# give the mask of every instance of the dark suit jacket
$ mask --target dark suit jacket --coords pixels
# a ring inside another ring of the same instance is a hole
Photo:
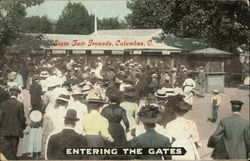
[[[47,151],[47,159],[52,160],[82,160],[87,158],[86,155],[66,155],[66,148],[87,148],[87,142],[86,137],[83,136],[77,133],[72,129],[64,129],[59,133],[55,134],[49,137],[48,143],[46,151]]]
[[[214,134],[209,139],[213,138],[215,140],[219,140],[216,142],[220,142],[220,144],[224,144],[225,150],[228,158],[229,159],[246,159],[247,157],[247,144],[249,141],[247,140],[248,136],[246,136],[247,132],[246,133],[246,128],[249,127],[249,122],[241,117],[241,116],[237,114],[233,114],[232,116],[222,119],[219,124],[217,129]],[[217,143],[215,143],[216,144],[214,151],[215,155],[217,153],[216,150],[220,151],[222,146],[223,149],[223,145],[217,145]],[[214,156],[214,159],[222,159]],[[216,147],[221,147],[219,148],[215,149],[217,148]],[[226,158],[222,158],[224,159],[228,159]]]
[[[9,94],[5,89],[0,86],[0,104],[4,101],[9,99],[10,98]]]
[[[24,113],[24,107],[22,103],[20,102],[15,98],[11,98],[1,103],[0,107],[0,111],[4,112],[3,113],[2,119],[0,121],[0,136],[8,136],[23,137],[23,130],[25,129],[26,125],[26,119]]]
[[[145,91],[144,86],[144,85],[140,79],[137,83],[136,81],[134,85],[135,86],[136,92],[137,95],[141,98],[143,95]]]
[[[132,147],[141,148],[162,148],[171,147],[171,146],[170,142],[168,138],[158,133],[153,129],[149,129],[144,133],[135,138],[131,141],[131,145]],[[136,159],[147,160],[162,160],[162,156],[160,155],[138,155]],[[171,159],[171,156],[164,156],[164,159],[168,160]]]

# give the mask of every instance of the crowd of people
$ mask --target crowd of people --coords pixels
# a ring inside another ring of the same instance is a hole
[[[198,149],[201,145],[197,128],[195,122],[183,117],[189,110],[193,110],[193,96],[204,97],[205,83],[205,74],[202,66],[198,67],[197,73],[188,69],[183,63],[176,67],[171,67],[161,62],[157,65],[144,65],[131,59],[126,61],[116,60],[109,57],[101,57],[87,61],[82,57],[29,57],[14,59],[0,59],[0,131],[1,143],[0,150],[7,159],[16,159],[19,138],[25,137],[26,141],[22,149],[23,156],[39,159],[43,158],[52,160],[69,159],[160,159],[192,160],[200,159]],[[110,156],[96,155],[91,156],[79,155],[65,155],[65,148],[71,147],[166,147],[183,147],[188,151],[182,156],[163,156],[159,155],[139,156]],[[219,91],[213,90],[214,96],[212,100],[212,117],[208,121],[215,122],[217,118],[217,112],[222,99],[218,95]],[[30,95],[30,105],[27,119],[25,115],[23,103],[25,99],[24,94],[27,89]],[[248,124],[242,119],[244,124],[238,132],[244,131],[243,142],[249,135]],[[250,145],[248,141],[243,148],[245,151],[244,156],[234,155],[228,157],[246,157]],[[233,102],[232,106],[241,105],[232,112],[240,112],[242,102]],[[212,148],[215,141],[211,138]]]

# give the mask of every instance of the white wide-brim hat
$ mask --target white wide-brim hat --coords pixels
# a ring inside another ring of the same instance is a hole
[[[51,76],[46,79],[47,83],[47,87],[54,87],[58,85],[61,85],[62,83],[61,79],[55,76]]]
[[[154,95],[159,98],[165,98],[169,96],[166,95],[166,91],[163,89],[158,89],[155,93]]]
[[[213,89],[215,90],[212,90],[213,93],[220,93],[217,89]]]
[[[35,110],[31,112],[29,116],[31,121],[34,122],[40,122],[42,119],[42,113],[40,111],[36,110]]]

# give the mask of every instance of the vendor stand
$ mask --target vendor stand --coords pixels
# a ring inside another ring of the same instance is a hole
[[[210,92],[214,89],[216,89],[220,91],[220,92],[224,92],[225,83],[225,79],[224,64],[225,60],[232,56],[234,54],[213,48],[204,48],[206,49],[197,50],[187,53],[187,58],[189,63],[194,69],[198,69],[199,66],[203,66],[206,75],[206,79],[205,92]],[[195,73],[198,74],[198,72]],[[199,70],[194,70],[197,71]]]

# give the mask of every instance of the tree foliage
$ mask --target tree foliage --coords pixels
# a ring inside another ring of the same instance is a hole
[[[130,22],[133,28],[161,28],[167,34],[173,34],[179,37],[205,39],[212,46],[222,49],[226,49],[233,52],[238,47],[245,44],[249,44],[248,9],[247,3],[243,1],[207,0],[203,1],[197,0],[155,0],[154,1],[148,0],[133,0],[127,3],[127,7],[133,12],[126,17],[128,22]]]
[[[73,3],[69,2],[66,6],[62,12],[62,13],[59,18],[59,19],[56,24],[55,31],[56,33],[65,34],[89,34],[93,32],[94,28],[94,17],[93,15],[89,15],[87,10],[82,3]]]
[[[20,36],[20,24],[21,26],[22,21],[26,15],[26,13],[25,11],[27,7],[29,7],[40,4],[44,1],[42,0],[3,0],[1,1],[0,2],[0,46],[3,46],[10,45],[13,41],[14,40]]]
[[[35,16],[31,16],[33,17],[28,17],[24,18],[24,20],[22,22],[21,27],[21,31],[25,33],[52,33],[53,31],[53,23],[46,17],[48,16],[41,16],[43,17]]]
[[[128,28],[127,24],[123,21],[119,21],[118,17],[107,17],[109,18],[98,19],[98,29],[121,29]]]

